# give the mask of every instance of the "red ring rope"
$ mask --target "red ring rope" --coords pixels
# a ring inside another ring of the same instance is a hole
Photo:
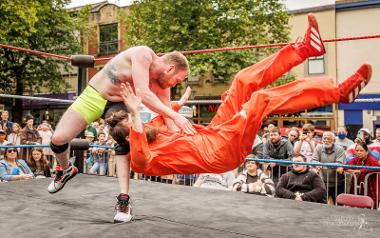
[[[20,47],[17,47],[9,45],[4,44],[0,44],[0,47],[14,50],[23,51],[28,53],[32,53],[34,54],[47,56],[57,58],[66,60],[70,61],[71,59],[70,57],[57,55],[55,54],[48,53],[35,50],[28,49]]]
[[[278,47],[286,45],[290,43],[275,43],[277,44],[254,45],[250,45],[235,47],[230,47],[210,49],[195,50],[187,51],[182,51],[181,53],[186,55],[191,54],[208,53],[228,51],[239,50],[252,49],[263,48]],[[24,51],[24,52],[47,56],[61,59],[71,61],[71,58],[67,56],[62,56],[54,54],[33,50],[28,49],[4,44],[0,44],[0,47],[15,50]],[[368,36],[349,37],[324,40],[323,42],[328,43],[328,42],[349,41],[356,40],[369,39],[380,38],[380,35],[366,35]],[[95,59],[95,62],[100,61],[104,61],[109,60],[113,57],[107,57],[103,58],[99,58]],[[159,56],[165,53],[158,53]]]

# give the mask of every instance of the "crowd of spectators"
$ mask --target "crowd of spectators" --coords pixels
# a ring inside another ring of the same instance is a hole
[[[330,167],[314,166],[295,164],[267,163],[247,160],[241,167],[233,171],[217,174],[170,175],[159,177],[150,177],[131,172],[131,177],[138,179],[145,179],[168,183],[174,183],[216,189],[236,191],[259,195],[322,203],[335,204],[337,195],[344,193],[364,194],[364,181],[367,174],[374,172],[370,170],[356,170]],[[317,136],[315,128],[312,124],[306,124],[301,128],[292,127],[285,131],[269,123],[257,136],[253,144],[251,158],[286,161],[324,163],[333,163],[353,165],[380,166],[380,128],[376,129],[374,137],[368,128],[362,128],[358,131],[356,139],[353,141],[347,138],[348,132],[344,126],[338,127],[336,132],[326,131]],[[0,149],[0,181],[8,181],[50,177],[54,176],[56,163],[53,153],[49,147],[33,147],[29,148],[12,148]],[[115,152],[107,146],[114,146],[115,142],[109,134],[109,128],[103,121],[95,121],[84,130],[83,137],[91,144],[98,145],[83,152],[84,173],[101,175],[116,176],[115,159]],[[54,131],[51,125],[46,121],[42,121],[39,125],[35,125],[33,116],[27,115],[24,123],[10,122],[8,111],[3,111],[1,115],[0,132],[0,145],[28,145],[49,144]],[[380,184],[376,176],[371,176],[368,183],[368,195],[378,204],[380,198],[379,194]]]

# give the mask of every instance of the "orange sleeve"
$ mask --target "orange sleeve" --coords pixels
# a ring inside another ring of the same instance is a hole
[[[129,139],[130,139],[130,149],[131,147],[130,154],[131,158],[130,163],[131,161],[131,167],[133,167],[135,172],[144,172],[144,170],[151,160],[153,156],[152,155],[150,150],[148,144],[146,137],[144,133],[139,133],[134,130],[131,127]]]
[[[180,110],[180,107],[178,103],[176,102],[172,102],[171,105],[173,110],[177,112]]]

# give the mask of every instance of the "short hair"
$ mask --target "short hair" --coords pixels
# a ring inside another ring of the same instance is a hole
[[[186,70],[187,72],[191,71],[189,69],[189,64],[187,58],[181,53],[177,51],[173,51],[173,52],[166,53],[163,57],[163,58],[166,62],[173,63],[177,66],[177,70],[184,71]]]
[[[305,130],[314,131],[315,129],[314,125],[310,124],[311,123],[306,123],[302,128],[302,130]]]
[[[296,153],[292,155],[292,161],[293,159],[294,158],[299,157],[303,157],[302,158],[305,163],[307,160],[307,159],[304,155],[299,153]]]
[[[98,138],[101,134],[102,135],[106,136],[106,133],[102,131],[100,131],[97,135]]]
[[[277,127],[273,127],[270,131],[270,133],[276,133],[281,134],[281,130]]]
[[[326,136],[329,136],[333,138],[334,139],[335,138],[335,134],[333,132],[329,131],[325,131],[322,136],[322,138]]]

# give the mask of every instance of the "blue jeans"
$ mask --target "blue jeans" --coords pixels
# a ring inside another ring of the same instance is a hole
[[[92,166],[92,167],[90,171],[90,172],[94,174],[98,173],[100,175],[106,175],[107,169],[107,163],[97,162]]]

